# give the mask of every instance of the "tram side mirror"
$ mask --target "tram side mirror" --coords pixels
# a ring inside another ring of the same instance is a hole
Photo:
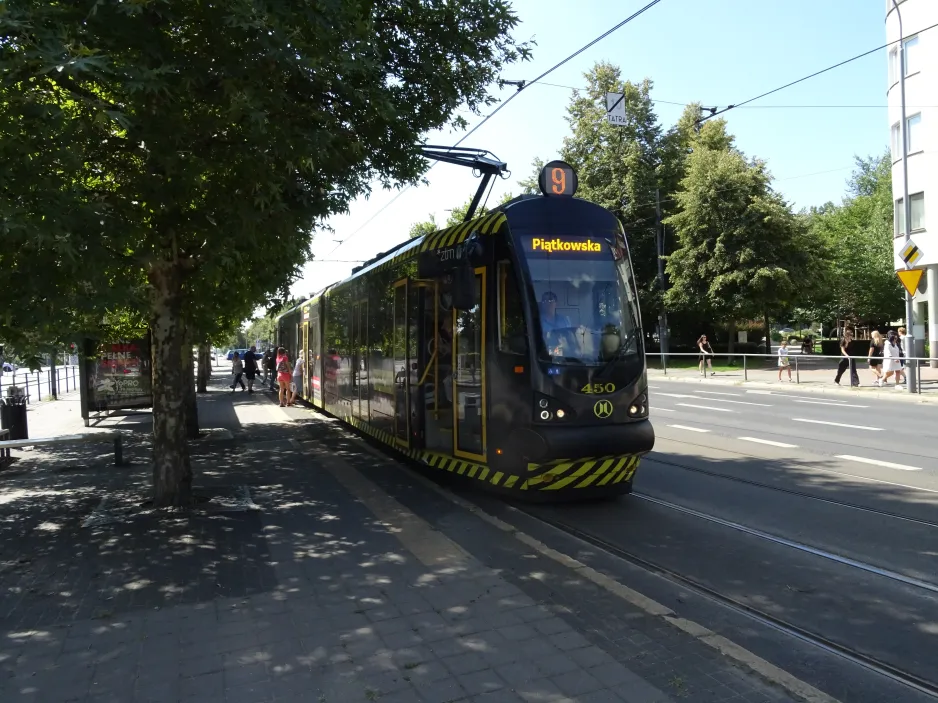
[[[465,262],[457,266],[453,272],[452,289],[452,303],[454,308],[458,310],[469,310],[475,307],[478,303],[477,286],[475,274],[471,264]]]

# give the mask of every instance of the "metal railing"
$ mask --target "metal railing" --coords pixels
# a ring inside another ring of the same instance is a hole
[[[49,368],[37,371],[17,370],[13,372],[3,372],[0,376],[0,397],[5,396],[7,387],[15,386],[21,389],[27,403],[53,399],[65,394],[79,390],[79,371],[77,366],[63,366],[55,368],[54,376],[55,382],[53,386],[53,371]]]
[[[792,348],[788,356],[795,383],[801,383],[801,372],[816,371],[834,372],[842,360],[847,359],[853,361],[856,372],[869,368],[869,356],[858,356],[828,355],[811,353],[802,354],[799,349]],[[706,360],[712,362],[721,357],[733,361],[741,360],[739,371],[742,371],[744,381],[749,381],[750,371],[778,371],[778,354],[732,353],[706,354]],[[927,357],[902,357],[903,371],[913,364],[916,368],[914,392],[921,394],[923,383],[932,384],[938,389],[938,371],[933,379],[924,382],[922,372],[934,359]],[[663,356],[660,352],[645,353],[647,368],[656,370],[660,370],[667,376],[669,370],[667,360],[673,357],[699,359],[701,355],[697,352],[670,352]],[[681,371],[699,368],[698,364],[680,367]],[[825,361],[836,362],[818,365],[814,362]],[[843,375],[851,374],[851,370],[848,366]],[[875,357],[881,362],[885,362],[885,357]],[[678,367],[671,367],[672,372],[679,370]],[[905,373],[907,385],[909,374]]]

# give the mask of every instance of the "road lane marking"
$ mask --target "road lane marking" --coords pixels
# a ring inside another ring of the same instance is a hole
[[[743,395],[738,393],[728,393],[708,391],[694,391],[694,393],[701,394],[717,395],[737,397]]]
[[[680,394],[666,393],[660,393],[656,395],[677,398],[690,399],[694,399],[697,397],[693,395]]]
[[[818,399],[814,397],[796,396],[784,393],[776,393],[775,395],[780,398],[795,399],[816,401]],[[849,401],[844,400],[840,400],[833,398],[824,398],[824,401],[836,404],[844,404]]]
[[[773,395],[773,391],[763,390],[748,390],[745,392],[751,394],[768,395]]]
[[[836,402],[807,400],[794,400],[795,403],[824,405],[840,407],[859,408],[867,408],[870,406],[864,405],[860,405],[846,404],[841,401]]]
[[[677,405],[691,408],[708,410],[720,412],[726,412],[731,413],[736,412],[730,409],[720,408],[713,408],[715,407],[697,405],[684,403],[678,403]]]
[[[736,439],[752,442],[784,448],[797,448],[797,445],[786,443],[752,437],[739,437]]]
[[[660,408],[656,408],[652,407],[651,410],[655,412],[676,412],[676,411],[672,409]]]
[[[826,421],[797,418],[792,418],[792,421],[841,427],[873,431],[882,431],[883,428],[872,427]]]
[[[706,433],[710,432],[710,430],[681,425],[675,424],[669,424],[668,427],[670,427],[689,431],[701,433]]]
[[[849,455],[836,455],[836,458],[868,464],[893,469],[909,471],[921,471],[922,469],[918,467],[914,467],[895,463],[877,460],[861,457]]]
[[[657,386],[649,385],[647,388],[656,390],[660,388],[661,387]]]
[[[774,407],[770,404],[758,403],[745,401],[741,401],[727,400],[720,398],[705,398],[702,400],[714,400],[718,402],[728,403],[735,404],[741,404],[753,406]]]

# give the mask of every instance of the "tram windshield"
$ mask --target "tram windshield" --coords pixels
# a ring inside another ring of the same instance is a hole
[[[627,253],[612,235],[604,236],[521,236],[519,244],[527,262],[528,273],[537,305],[540,333],[544,344],[539,345],[539,356],[556,364],[602,365],[613,360],[641,354],[641,347],[638,309],[632,272]]]

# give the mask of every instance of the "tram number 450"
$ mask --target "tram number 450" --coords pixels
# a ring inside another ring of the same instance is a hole
[[[587,384],[580,389],[580,392],[586,394],[609,394],[615,392],[616,388],[615,384],[611,383],[601,384],[603,383],[595,383],[591,384]]]

